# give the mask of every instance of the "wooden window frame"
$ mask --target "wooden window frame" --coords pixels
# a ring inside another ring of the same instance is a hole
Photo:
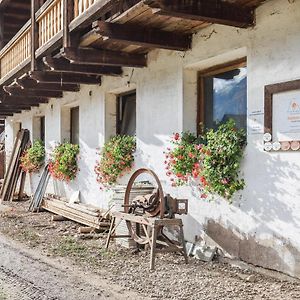
[[[265,93],[264,106],[264,133],[269,133],[273,136],[272,132],[273,122],[273,95],[279,93],[292,91],[296,90],[300,90],[300,78],[299,80],[295,80],[273,84],[265,86],[264,93]]]
[[[132,90],[121,94],[118,94],[116,100],[116,133],[117,135],[121,134],[121,128],[122,124],[121,115],[121,111],[120,106],[121,102],[121,98],[128,95],[135,94],[136,96],[136,90]]]
[[[197,113],[197,133],[200,134],[202,133],[202,128],[201,124],[205,124],[205,92],[204,81],[205,77],[211,76],[233,70],[238,68],[247,67],[247,59],[248,58],[244,57],[239,59],[222,64],[221,64],[202,70],[198,72],[198,90]]]

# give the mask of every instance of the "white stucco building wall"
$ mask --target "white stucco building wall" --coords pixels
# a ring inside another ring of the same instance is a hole
[[[14,127],[17,121],[32,132],[34,115],[45,115],[46,125],[46,147],[49,153],[55,142],[63,141],[67,134],[66,118],[62,118],[64,110],[72,106],[80,106],[80,171],[76,179],[70,184],[50,182],[49,191],[68,196],[80,189],[82,202],[106,207],[108,196],[99,189],[93,169],[97,158],[97,150],[109,136],[115,132],[114,113],[114,100],[116,94],[136,88],[137,96],[137,147],[135,168],[146,167],[153,169],[161,179],[165,190],[173,195],[189,199],[189,214],[184,219],[186,239],[193,241],[196,235],[215,242],[227,252],[248,262],[300,277],[300,187],[300,165],[299,152],[287,152],[267,153],[263,151],[263,133],[252,134],[250,121],[248,128],[247,144],[242,172],[246,182],[246,189],[237,196],[232,206],[220,198],[210,203],[200,199],[196,191],[189,187],[172,188],[165,174],[163,151],[168,147],[171,134],[185,130],[196,131],[197,97],[197,71],[247,56],[248,82],[248,115],[252,110],[264,110],[264,85],[300,78],[300,1],[275,0],[267,2],[257,9],[257,26],[248,30],[216,25],[207,28],[194,35],[192,50],[185,53],[173,51],[153,51],[148,56],[148,67],[140,69],[125,68],[123,78],[104,77],[101,86],[82,86],[79,93],[65,93],[63,99],[52,99],[49,103],[6,119],[6,149],[9,154],[13,144]],[[29,195],[33,193],[35,184],[27,185]],[[126,183],[127,176],[120,181]]]

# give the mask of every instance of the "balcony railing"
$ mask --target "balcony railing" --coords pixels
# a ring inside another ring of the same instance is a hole
[[[17,34],[13,38],[0,52],[0,70],[1,82],[3,82],[3,78],[8,77],[16,71],[16,69],[21,67],[29,62],[31,55],[31,30],[30,19]],[[63,26],[63,0],[49,0],[36,12],[36,21],[38,25],[38,53],[42,47],[56,39],[60,36],[62,36]],[[74,0],[74,20],[87,12],[97,2],[102,0]]]
[[[0,52],[0,62],[1,78],[5,77],[9,73],[20,65],[30,57],[31,47],[31,33],[30,28],[31,30],[30,22],[27,22],[19,32],[15,36]]]
[[[38,17],[37,19],[39,36],[39,47],[42,47],[44,45],[63,29],[63,1],[61,0],[55,0],[51,2],[51,3]]]
[[[81,15],[90,8],[93,4],[97,2],[99,0],[74,0],[74,18],[75,18]]]

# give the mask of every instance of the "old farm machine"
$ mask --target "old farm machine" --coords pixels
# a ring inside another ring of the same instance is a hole
[[[173,198],[169,195],[165,195],[160,181],[158,177],[152,170],[146,169],[139,169],[131,177],[127,186],[124,199],[124,212],[115,211],[111,212],[112,220],[106,244],[107,249],[112,238],[118,238],[131,237],[136,243],[138,248],[145,244],[145,247],[150,247],[151,252],[150,259],[150,270],[154,269],[156,253],[163,252],[178,252],[184,256],[186,264],[188,261],[184,239],[182,219],[175,218],[175,214],[187,214],[188,202],[186,199],[177,199]],[[157,187],[152,194],[138,196],[131,200],[130,194],[137,177],[142,174],[149,174],[155,179]],[[128,229],[128,235],[116,235],[116,229],[122,221],[125,221]],[[176,240],[173,233],[171,238],[166,234],[166,229],[174,233],[177,237]]]

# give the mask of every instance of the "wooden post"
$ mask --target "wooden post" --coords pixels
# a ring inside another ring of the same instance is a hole
[[[74,0],[63,0],[63,47],[70,47],[71,45],[71,38],[69,29],[69,25],[72,20],[73,20],[74,16]]]
[[[39,7],[39,0],[31,0],[31,70],[33,71],[37,70],[37,65],[36,60],[35,53],[38,48],[38,25],[36,21],[35,14],[37,11]]]
[[[4,24],[4,15],[3,11],[0,11],[0,50],[4,47],[5,43],[4,38],[4,31],[5,33]]]

